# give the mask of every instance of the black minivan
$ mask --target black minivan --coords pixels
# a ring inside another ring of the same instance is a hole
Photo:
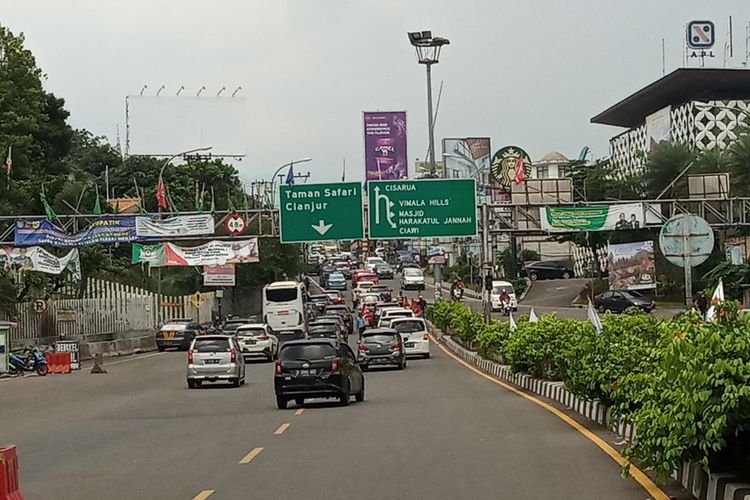
[[[358,365],[354,353],[347,343],[331,339],[317,339],[289,341],[282,346],[275,367],[275,390],[278,409],[286,409],[289,401],[294,399],[297,405],[303,405],[305,398],[338,398],[343,406],[349,405],[351,395],[354,395],[357,402],[364,402],[365,390],[364,374]]]

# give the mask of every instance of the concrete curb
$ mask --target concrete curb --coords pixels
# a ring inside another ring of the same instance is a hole
[[[588,419],[616,432],[618,436],[630,443],[636,434],[636,427],[623,419],[614,419],[611,409],[597,400],[588,400],[575,395],[565,387],[564,383],[535,378],[527,374],[513,372],[510,365],[503,364],[484,358],[478,353],[465,348],[430,324],[437,339],[445,346],[464,360],[485,372],[505,382],[510,383],[527,391],[554,401]],[[750,485],[734,474],[724,473],[707,474],[699,463],[685,463],[670,476],[679,483],[695,498],[701,500],[750,500]]]

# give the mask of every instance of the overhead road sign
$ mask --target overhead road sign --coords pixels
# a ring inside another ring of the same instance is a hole
[[[310,184],[280,186],[279,198],[280,226],[280,238],[282,243],[294,243],[318,241],[363,239],[364,231],[361,184],[357,182],[348,183]]]
[[[426,179],[422,180],[390,181],[372,181],[368,182],[369,208],[369,230],[371,239],[407,239],[441,237],[468,237],[477,235],[477,214],[476,183],[474,179]]]

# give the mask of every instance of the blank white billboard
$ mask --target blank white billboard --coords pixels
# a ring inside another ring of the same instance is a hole
[[[181,152],[197,148],[212,147],[209,153],[213,156],[226,157],[230,156],[237,157],[246,156],[246,106],[244,97],[148,96],[127,96],[126,101],[126,119],[127,123],[126,144],[126,154],[131,155],[156,156],[171,156]]]

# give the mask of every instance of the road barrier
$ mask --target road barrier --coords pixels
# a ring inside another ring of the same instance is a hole
[[[47,362],[49,373],[55,373],[64,374],[71,373],[71,366],[72,356],[71,352],[49,352],[44,354]]]
[[[0,500],[23,500],[23,496],[20,490],[19,473],[19,464],[15,445],[11,445],[0,449]]]

